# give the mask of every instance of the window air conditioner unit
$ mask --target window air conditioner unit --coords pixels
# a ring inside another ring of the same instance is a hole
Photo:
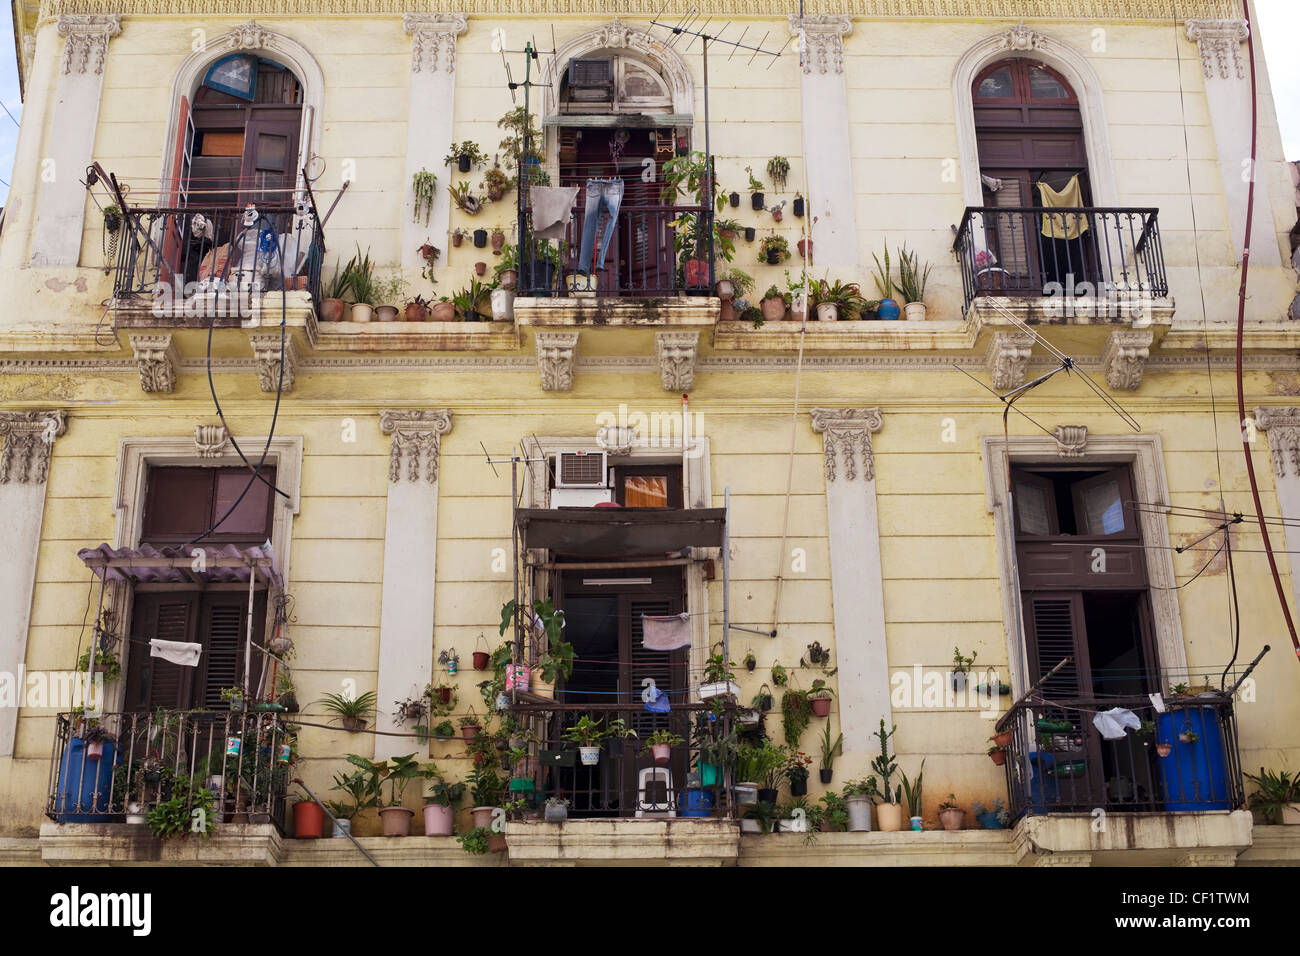
[[[557,465],[555,479],[555,488],[607,489],[607,457],[604,451],[596,450],[580,450],[568,452],[560,452],[557,457]]]
[[[614,61],[610,58],[574,58],[569,61],[567,82],[569,87],[575,89],[612,88],[614,81]]]

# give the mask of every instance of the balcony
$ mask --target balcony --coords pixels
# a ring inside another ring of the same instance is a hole
[[[321,262],[325,250],[323,233],[315,214],[302,215],[292,206],[269,205],[252,208],[189,206],[182,208],[130,207],[120,227],[111,306],[117,326],[131,328],[186,328],[233,327],[255,323],[264,312],[279,322],[282,306],[298,316],[305,310],[313,314],[319,290]]]
[[[211,790],[218,831],[222,824],[270,824],[283,833],[286,786],[295,744],[279,714],[267,712],[162,711],[102,714],[93,722],[76,713],[58,713],[45,813],[57,824],[97,824],[132,823],[144,834],[143,816],[165,802],[180,796],[192,808],[197,805],[189,794]]]
[[[979,298],[1043,299],[1041,303],[1027,303],[1027,318],[1056,322],[1127,323],[1150,315],[1152,301],[1168,297],[1168,284],[1156,209],[1075,207],[1052,209],[1021,207],[968,207],[963,215],[953,247],[961,272],[964,312]]]
[[[1118,707],[1150,715],[1149,697],[1091,699],[1054,697],[1050,703],[1019,702],[997,722],[997,732],[1013,734],[1006,750],[1005,772],[1012,818],[1057,814],[1092,814],[1099,808],[1107,812],[1183,814],[1238,810],[1244,801],[1236,722],[1231,696],[1211,691],[1195,697],[1167,698],[1167,713],[1153,715],[1154,721],[1115,740],[1106,740],[1093,725],[1092,714]]]

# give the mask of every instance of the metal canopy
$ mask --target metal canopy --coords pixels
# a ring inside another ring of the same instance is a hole
[[[727,509],[590,508],[560,508],[556,509],[518,509],[516,519],[526,549],[549,549],[559,554],[631,557],[661,555],[680,551],[690,547],[721,547]]]
[[[146,544],[137,549],[127,548],[115,549],[105,543],[98,547],[79,550],[78,556],[97,576],[112,581],[133,581],[143,583],[175,583],[180,584],[249,582],[251,573],[255,576],[255,585],[282,587],[281,575],[274,549],[269,544],[241,549],[233,545],[203,548],[202,560],[192,553],[179,548],[156,549]]]

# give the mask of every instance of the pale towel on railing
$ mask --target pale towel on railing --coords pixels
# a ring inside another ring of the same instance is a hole
[[[576,198],[580,187],[555,187],[533,186],[528,189],[532,205],[532,223],[534,236],[548,239],[563,240],[567,226],[572,215]]]
[[[190,667],[197,666],[201,657],[202,645],[198,643],[179,642],[156,639],[152,639],[150,643],[151,647],[150,656],[161,658],[177,665]]]
[[[643,645],[646,649],[661,651],[669,651],[691,646],[691,631],[689,614],[684,612],[679,615],[669,616],[656,616],[642,615]]]

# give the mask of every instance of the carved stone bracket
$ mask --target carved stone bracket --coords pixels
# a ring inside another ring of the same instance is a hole
[[[57,19],[57,33],[66,39],[61,70],[62,74],[103,74],[109,40],[121,33],[121,16],[116,14],[62,14]]]
[[[283,356],[284,362],[283,377],[281,381],[281,352],[282,334],[278,332],[252,333],[250,338],[259,377],[260,388],[263,392],[274,393],[281,388],[284,393],[291,392],[294,387],[298,362],[297,349],[292,336],[283,335]]]
[[[1300,407],[1289,407],[1259,406],[1254,409],[1254,426],[1267,431],[1272,460],[1277,478],[1300,477]],[[1248,429],[1247,438],[1252,438]]]
[[[673,392],[691,391],[693,385],[694,369],[698,344],[699,333],[694,331],[663,331],[655,333],[656,354],[660,368],[662,389]]]
[[[1018,332],[995,332],[986,359],[986,363],[991,375],[992,386],[998,390],[1006,390],[1018,387],[1026,381],[1029,358],[1032,350],[1033,340],[1031,336]]]
[[[437,72],[440,60],[447,74],[455,73],[456,37],[467,30],[467,17],[464,13],[446,14],[409,14],[404,14],[403,23],[406,33],[412,36],[412,72]]]
[[[381,411],[380,422],[381,432],[392,436],[389,467],[389,481],[395,483],[402,479],[402,463],[405,458],[407,482],[417,482],[421,476],[421,460],[424,462],[423,474],[426,482],[431,483],[438,481],[440,446],[440,437],[451,430],[450,410],[446,409],[426,410],[386,410]]]
[[[131,334],[129,338],[138,368],[142,391],[148,393],[170,393],[174,391],[181,358],[170,333],[154,334]]]
[[[1058,446],[1058,456],[1062,458],[1081,458],[1085,455],[1087,440],[1087,427],[1083,425],[1059,425],[1054,428],[1054,433]]]
[[[1005,50],[1017,52],[1028,52],[1048,49],[1050,45],[1049,38],[1026,26],[1023,20],[1001,37],[1000,48]]]
[[[50,456],[55,439],[66,432],[66,413],[61,410],[35,410],[31,411],[0,411],[0,435],[4,439],[0,451],[0,483],[40,484],[46,482]]]
[[[229,434],[224,425],[195,425],[195,448],[197,455],[201,458],[214,458],[221,455],[229,443]]]
[[[1113,389],[1135,390],[1141,386],[1144,369],[1154,337],[1151,329],[1126,329],[1111,332],[1102,353],[1102,363],[1105,369],[1108,382]]]
[[[874,464],[871,435],[882,427],[882,416],[879,408],[853,408],[837,409],[816,407],[811,412],[813,431],[824,436],[825,478],[830,483],[840,479],[874,481]]]
[[[1204,78],[1211,79],[1217,76],[1221,79],[1246,78],[1245,66],[1240,51],[1240,46],[1248,37],[1248,28],[1244,19],[1213,20],[1209,19],[1190,19],[1185,22],[1187,38],[1197,43],[1202,62]]]
[[[571,391],[573,386],[574,370],[579,334],[576,330],[572,332],[536,332],[536,348],[541,380],[542,389],[546,391]]]
[[[838,75],[843,73],[843,38],[852,32],[852,21],[848,15],[819,14],[803,16],[789,15],[788,20],[791,33],[802,36],[801,64],[804,75],[816,72],[821,75],[833,74]]]

